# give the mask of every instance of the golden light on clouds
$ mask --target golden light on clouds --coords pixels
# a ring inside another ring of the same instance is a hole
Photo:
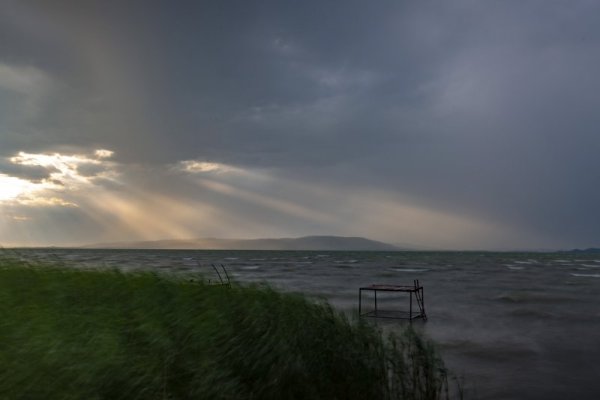
[[[16,177],[10,176],[4,174],[0,174],[0,202],[17,199],[16,198],[25,193],[31,192],[35,190],[35,184],[27,180],[21,179]]]
[[[83,155],[67,155],[58,153],[48,154],[37,154],[33,153],[19,152],[17,155],[10,158],[10,162],[17,165],[30,166],[39,166],[49,169],[49,175],[52,180],[71,183],[77,182],[84,183],[89,183],[89,178],[80,174],[79,170],[82,166],[91,165],[100,166],[106,163],[105,161]],[[96,150],[95,154],[99,158],[104,158],[112,156],[112,152],[105,150]],[[106,171],[102,171],[106,175]]]
[[[41,168],[46,171],[46,176],[41,179],[29,179],[0,173],[0,202],[9,202],[27,206],[66,206],[71,207],[77,205],[72,201],[63,199],[61,195],[76,191],[84,187],[88,187],[94,184],[94,180],[99,178],[114,179],[117,175],[114,164],[103,160],[112,156],[113,152],[109,150],[101,149],[94,152],[95,157],[91,157],[84,154],[38,153],[20,152],[8,159],[11,164],[23,167],[26,172],[28,167]]]
[[[235,170],[234,167],[219,163],[205,162],[193,160],[180,161],[179,166],[183,171],[191,173],[222,172],[227,172]]]
[[[31,220],[31,218],[26,216],[18,215],[13,215],[8,217],[15,221],[27,221]]]
[[[33,206],[50,207],[54,206],[71,207],[79,207],[76,203],[57,197],[32,196],[30,197],[26,197],[18,200],[20,205]]]
[[[110,150],[103,149],[99,149],[94,152],[94,153],[96,157],[101,158],[109,158],[113,156],[114,154],[114,152]]]

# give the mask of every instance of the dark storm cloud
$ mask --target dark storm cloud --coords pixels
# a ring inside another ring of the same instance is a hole
[[[4,174],[34,182],[40,182],[45,179],[49,178],[51,173],[59,171],[56,168],[43,166],[21,165],[12,163],[8,160],[0,160],[0,174]]]
[[[586,1],[566,1],[338,2],[185,2],[12,1],[0,15],[0,64],[9,72],[43,84],[44,88],[3,85],[0,67],[0,156],[9,156],[20,150],[44,151],[62,146],[78,149],[110,148],[119,162],[158,166],[196,159],[270,170],[275,176],[300,182],[318,182],[335,190],[386,191],[432,209],[518,227],[523,234],[498,246],[515,246],[537,235],[546,246],[598,245],[600,233],[599,192],[600,106],[600,23],[600,4]]]

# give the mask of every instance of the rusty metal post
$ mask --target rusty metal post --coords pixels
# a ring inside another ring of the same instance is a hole
[[[362,289],[359,289],[359,318],[362,314],[361,312],[362,294]]]
[[[421,296],[422,310],[423,318],[426,319],[426,315],[424,299],[424,289],[425,288],[421,287]]]

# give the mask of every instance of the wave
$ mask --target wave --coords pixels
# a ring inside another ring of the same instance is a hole
[[[579,277],[587,277],[600,278],[600,274],[587,274],[571,273],[572,276]]]
[[[509,293],[504,293],[498,296],[493,297],[492,299],[497,301],[513,303],[549,303],[566,302],[575,301],[577,300],[569,297],[562,297],[554,296],[547,294],[530,293],[526,292],[511,292]]]
[[[390,268],[391,270],[399,272],[425,272],[429,271],[429,269],[417,268]]]

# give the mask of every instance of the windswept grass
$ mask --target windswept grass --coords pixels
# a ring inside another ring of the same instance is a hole
[[[266,287],[220,287],[147,273],[123,273],[116,271],[84,271],[38,266],[27,266],[15,261],[0,260],[0,398],[6,399],[435,399],[447,397],[446,371],[432,344],[410,330],[399,336],[384,339],[379,331],[366,323],[349,321],[326,304],[316,304],[299,295],[283,294]]]

